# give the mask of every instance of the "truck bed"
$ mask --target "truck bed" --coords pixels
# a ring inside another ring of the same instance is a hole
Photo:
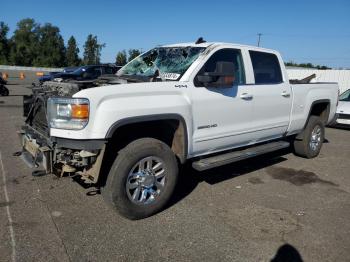
[[[309,116],[309,111],[315,101],[327,103],[329,103],[329,109],[328,116],[324,124],[330,123],[333,119],[335,115],[336,111],[336,103],[334,102],[338,100],[338,92],[339,88],[337,83],[318,82],[316,83],[308,83],[304,84],[300,83],[295,84],[291,84],[291,88],[293,95],[293,100],[292,105],[290,125],[288,131],[289,134],[297,133],[304,128],[306,122]]]

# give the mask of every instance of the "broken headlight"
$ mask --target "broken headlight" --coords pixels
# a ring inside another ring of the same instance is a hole
[[[48,121],[51,128],[62,129],[67,129],[76,130],[83,129],[87,125],[89,118],[89,100],[82,98],[49,98],[47,103]]]

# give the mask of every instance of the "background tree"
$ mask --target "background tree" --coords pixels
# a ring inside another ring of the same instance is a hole
[[[105,44],[102,44],[98,43],[98,41],[97,36],[93,36],[92,34],[89,34],[86,41],[84,45],[84,56],[83,60],[84,64],[88,65],[89,64],[99,64],[100,62],[101,51],[105,46]]]
[[[123,51],[119,51],[116,56],[116,65],[119,66],[124,66],[127,62],[127,55],[125,50],[121,50]]]
[[[44,24],[46,25],[41,26],[38,30],[38,35],[39,43],[37,52],[37,56],[33,61],[34,66],[55,67],[62,67],[66,65],[65,56],[66,51],[65,48],[63,37],[61,36],[59,28],[49,23]]]
[[[66,53],[66,61],[68,66],[77,66],[81,64],[81,61],[79,57],[79,51],[80,51],[77,45],[75,38],[72,36],[71,36],[68,41]]]
[[[34,19],[27,18],[22,20],[17,23],[17,28],[14,32],[14,36],[10,39],[12,40],[10,55],[10,60],[11,64],[17,65],[28,66],[32,66],[34,60],[38,54],[38,46],[39,42],[38,35],[39,26]]]
[[[8,25],[3,22],[0,22],[0,64],[8,64],[9,55],[9,51],[10,45],[9,41],[7,37],[7,32],[8,34],[9,29]]]
[[[303,63],[299,64],[292,61],[290,61],[285,63],[286,66],[295,67],[309,68],[318,69],[322,70],[331,69],[331,68],[324,65],[314,65],[311,63]]]
[[[140,50],[136,49],[129,49],[128,52],[129,55],[128,60],[129,62],[141,54]]]

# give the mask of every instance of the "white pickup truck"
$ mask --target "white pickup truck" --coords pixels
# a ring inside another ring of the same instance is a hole
[[[54,88],[43,87],[34,91],[34,95],[25,99],[24,104],[26,122],[19,134],[23,145],[22,158],[33,166],[43,165],[47,173],[68,173],[79,174],[83,180],[99,186],[105,199],[122,215],[131,219],[140,219],[151,215],[161,210],[172,195],[178,177],[179,165],[191,160],[194,170],[204,170],[291,146],[297,155],[308,158],[316,157],[319,153],[323,142],[325,130],[324,126],[333,120],[338,102],[338,87],[336,83],[322,83],[302,84],[295,80],[290,83],[280,54],[272,50],[235,44],[199,42],[161,46],[144,53],[127,64],[118,72],[112,84],[72,92],[70,83],[57,83]]]

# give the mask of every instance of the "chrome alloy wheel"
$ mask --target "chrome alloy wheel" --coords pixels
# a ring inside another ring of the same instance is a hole
[[[309,146],[312,151],[317,151],[320,145],[321,145],[322,131],[321,127],[318,125],[316,125],[312,131],[311,134],[310,143],[309,141]]]
[[[131,170],[127,178],[126,185],[126,191],[129,199],[134,203],[140,205],[146,205],[154,202],[159,196],[162,192],[164,188],[166,181],[166,175],[163,161],[157,157],[151,156],[143,159],[136,163]]]

